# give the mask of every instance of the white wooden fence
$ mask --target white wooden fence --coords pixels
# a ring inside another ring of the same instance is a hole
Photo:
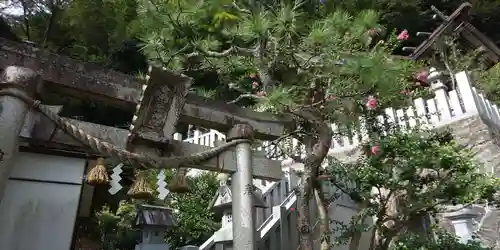
[[[439,86],[443,86],[438,79],[433,84],[434,98],[428,99],[418,98],[413,101],[413,105],[407,107],[393,108],[386,108],[384,111],[386,116],[379,115],[377,119],[382,122],[396,124],[402,130],[419,126],[430,128],[437,128],[454,122],[470,116],[479,115],[488,125],[493,126],[500,127],[500,111],[497,105],[488,100],[473,87],[471,80],[466,72],[461,72],[455,75],[456,84],[457,89],[449,91]],[[331,150],[336,152],[341,151],[346,151],[358,146],[363,139],[367,138],[367,135],[363,128],[363,118],[360,117],[361,127],[351,130],[350,136],[334,137],[332,141]],[[185,140],[193,143],[213,146],[215,141],[224,139],[225,135],[215,130],[210,130],[210,133],[202,133],[199,131],[195,131],[194,136]],[[338,132],[340,126],[337,124],[331,124],[332,130]],[[292,143],[295,147],[300,147],[300,143],[293,138]],[[264,142],[263,147],[267,148],[270,142]],[[278,157],[282,159],[285,157]]]
[[[413,99],[413,105],[406,107],[390,108],[384,109],[386,116],[376,117],[380,122],[396,124],[399,130],[404,130],[418,126],[431,129],[447,125],[462,119],[479,115],[488,126],[500,128],[500,112],[497,106],[488,100],[473,87],[472,81],[466,72],[461,72],[455,75],[456,89],[448,91],[440,79],[431,80],[431,87],[435,94],[433,98],[425,100],[421,98]],[[262,225],[257,228],[261,236],[261,241],[259,249],[295,249],[297,244],[296,237],[296,221],[290,212],[290,208],[294,206],[296,201],[295,195],[290,193],[290,183],[297,183],[289,174],[284,172],[285,182],[262,182],[258,180],[253,181],[262,191],[270,208],[264,209],[257,209],[257,223]],[[334,137],[331,147],[330,152],[336,154],[345,151],[351,151],[367,138],[367,134],[363,130],[363,122],[361,126],[351,131],[350,136]],[[356,205],[344,199],[340,199],[330,210],[330,214],[334,214],[332,220],[342,220],[347,223],[357,210]],[[210,146],[214,146],[216,141],[225,139],[225,135],[215,130],[210,130],[209,134],[195,131],[194,136],[184,141]],[[362,239],[359,250],[367,249],[370,239]],[[303,152],[300,143],[293,138],[291,143],[299,152]],[[269,142],[265,142],[260,150],[265,149],[267,153],[271,153],[269,147]],[[209,240],[201,249],[209,249],[212,245]],[[338,132],[339,124],[331,124],[333,131]],[[347,212],[339,212],[339,208],[351,209]],[[275,160],[284,160],[285,156],[280,156]],[[315,213],[316,208],[310,210]],[[363,121],[362,116],[359,121]]]

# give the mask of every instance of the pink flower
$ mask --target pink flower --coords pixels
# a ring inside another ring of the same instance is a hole
[[[377,154],[380,150],[379,146],[375,145],[373,145],[370,150],[370,153],[373,155]]]
[[[397,40],[402,41],[407,40],[409,37],[408,32],[406,29],[404,30],[397,36]]]
[[[427,83],[429,74],[429,71],[422,71],[415,73],[415,79],[420,82],[425,83]]]
[[[401,90],[400,93],[404,95],[408,95],[410,92],[411,91],[405,90]]]
[[[266,92],[264,91],[260,91],[256,93],[256,95],[261,97],[266,96]]]
[[[293,212],[294,210],[295,212],[295,208],[291,207],[290,208],[289,210]]]
[[[254,89],[258,88],[259,84],[257,81],[253,81],[252,84],[252,89]]]
[[[376,109],[377,105],[377,101],[375,97],[373,96],[369,96],[366,104],[366,107],[368,110],[372,110]]]

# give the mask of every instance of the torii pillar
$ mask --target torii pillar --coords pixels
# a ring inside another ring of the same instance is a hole
[[[18,98],[6,95],[0,96],[0,150],[2,157],[0,160],[0,203],[2,202],[8,179],[13,168],[13,162],[19,150],[19,136],[24,124],[25,118],[30,108],[28,105]],[[16,91],[22,91],[32,96],[36,91],[36,72],[27,68],[15,66],[7,66],[0,75],[0,90],[5,89],[12,89]]]
[[[254,217],[254,203],[253,194],[254,188],[252,181],[252,156],[250,143],[242,143],[236,146],[236,157],[237,171],[232,174],[232,183],[231,187],[233,196],[232,208],[233,234],[233,249],[240,250],[246,249],[251,250],[256,250],[256,233]],[[227,137],[228,142],[232,140],[239,139],[253,138],[253,128],[247,124],[237,124],[228,132]]]

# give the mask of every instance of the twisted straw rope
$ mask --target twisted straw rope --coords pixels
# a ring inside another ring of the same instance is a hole
[[[176,168],[184,164],[196,164],[208,160],[241,143],[250,143],[249,139],[237,139],[222,145],[200,153],[186,156],[160,157],[150,157],[125,150],[91,135],[87,133],[70,122],[64,119],[46,107],[39,105],[42,103],[38,100],[35,100],[28,96],[24,91],[13,88],[0,90],[0,96],[11,96],[21,100],[40,112],[56,124],[60,128],[74,138],[104,156],[117,158],[122,162],[134,166],[140,166],[144,168]]]

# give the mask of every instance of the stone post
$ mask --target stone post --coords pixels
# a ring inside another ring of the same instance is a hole
[[[445,84],[445,80],[450,77],[446,75],[442,72],[438,71],[434,68],[431,68],[429,72],[428,80],[430,83],[432,90],[434,90],[436,97],[437,107],[441,120],[450,120],[451,118],[450,106],[448,100],[448,88]]]
[[[3,154],[3,158],[0,162],[0,204],[2,201],[6,185],[13,166],[13,161],[19,149],[19,135],[22,129],[25,119],[30,107],[21,100],[15,97],[4,95],[6,96],[0,96],[0,150]],[[26,91],[33,94],[36,86],[36,73],[29,69],[23,67],[13,66],[7,66],[0,75],[0,89],[14,89],[17,91]]]
[[[453,226],[456,235],[461,243],[466,243],[470,240],[472,240],[474,229],[473,219],[478,218],[479,214],[469,207],[464,208],[453,212],[443,214],[443,217],[449,220]]]
[[[231,180],[232,196],[232,205],[233,237],[233,250],[256,250],[256,240],[255,236],[256,234],[254,216],[254,203],[253,194],[252,171],[251,167],[252,165],[251,150],[250,143],[241,143],[236,146],[236,157],[237,171],[233,174]],[[250,125],[244,124],[237,124],[227,133],[227,141],[244,138],[251,138],[253,135],[253,129]]]

